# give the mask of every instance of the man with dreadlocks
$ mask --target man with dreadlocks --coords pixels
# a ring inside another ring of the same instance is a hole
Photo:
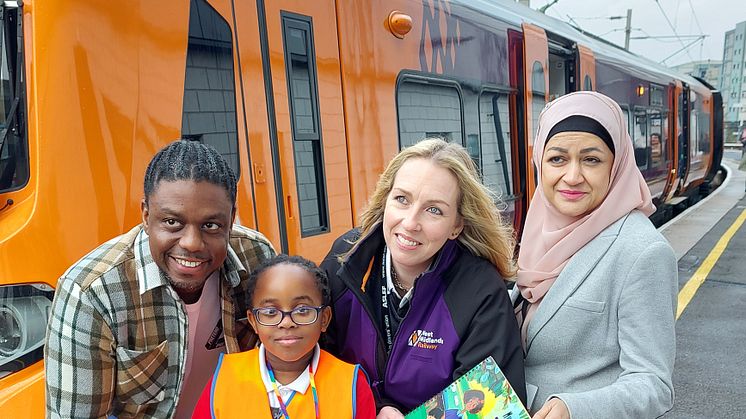
[[[176,141],[158,152],[149,164],[145,174],[141,225],[99,246],[67,270],[59,280],[49,322],[45,352],[47,417],[132,417],[175,418],[189,417],[202,389],[214,370],[221,352],[237,352],[252,347],[257,340],[246,319],[246,285],[250,269],[274,255],[271,245],[260,233],[234,224],[236,195],[236,177],[220,154],[208,146],[188,141]]]

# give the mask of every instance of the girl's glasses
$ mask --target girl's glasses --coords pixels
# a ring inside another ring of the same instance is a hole
[[[319,317],[318,314],[327,305],[319,306],[301,306],[289,311],[283,311],[275,308],[265,307],[252,309],[252,313],[259,324],[266,326],[277,326],[283,321],[286,315],[289,315],[292,321],[297,325],[307,325],[315,323]]]

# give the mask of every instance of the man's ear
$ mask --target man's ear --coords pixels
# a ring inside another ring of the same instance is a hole
[[[141,202],[141,210],[142,222],[144,229],[148,229],[148,215],[149,213],[147,201],[144,197]]]
[[[331,321],[332,317],[332,311],[331,307],[327,306],[322,309],[322,310],[320,314],[321,328],[322,333],[323,332],[327,332],[326,331]]]

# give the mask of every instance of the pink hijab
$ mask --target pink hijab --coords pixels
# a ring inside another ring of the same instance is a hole
[[[518,260],[517,285],[522,295],[530,304],[522,329],[524,342],[528,324],[541,301],[571,257],[606,228],[636,208],[648,216],[655,211],[648,186],[635,163],[632,142],[628,133],[626,120],[619,105],[611,99],[599,93],[590,91],[580,91],[565,95],[547,104],[541,113],[533,150],[533,161],[537,168],[537,177],[541,174],[544,149],[548,133],[558,123],[571,115],[582,115],[598,121],[609,133],[612,138],[615,152],[610,179],[610,188],[603,202],[587,215],[579,217],[566,216],[558,212],[546,199],[540,184],[533,196],[528,212],[521,241],[522,245]]]

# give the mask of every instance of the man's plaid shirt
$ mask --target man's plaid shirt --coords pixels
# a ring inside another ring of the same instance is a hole
[[[59,280],[52,308],[45,346],[47,417],[140,417],[169,418],[173,416],[182,385],[188,336],[187,316],[183,304],[151,256],[147,233],[139,226],[126,233],[103,244],[72,266]],[[258,232],[235,225],[231,233],[228,254],[220,273],[222,317],[226,349],[231,354],[255,346],[256,337],[246,319],[247,307],[246,285],[250,269],[273,255],[274,251],[268,240]]]

